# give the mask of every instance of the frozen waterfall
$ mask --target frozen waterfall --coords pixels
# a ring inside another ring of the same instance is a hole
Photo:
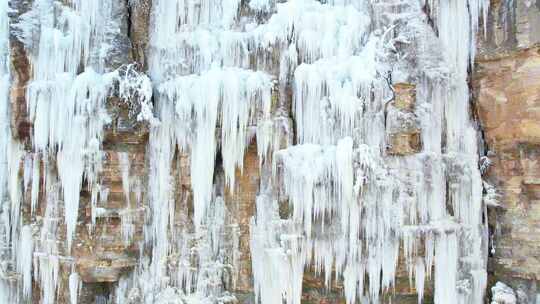
[[[254,304],[301,304],[305,272],[314,272],[329,293],[337,291],[347,304],[389,302],[398,277],[405,277],[421,304],[427,295],[437,304],[478,304],[484,301],[487,282],[487,230],[481,173],[479,169],[478,132],[470,113],[468,74],[474,60],[477,30],[488,11],[488,0],[170,0],[136,1],[97,0],[0,0],[0,302],[5,303],[178,303],[237,303],[242,277],[248,273]],[[107,296],[80,302],[85,293],[84,255],[109,254],[108,248],[84,244],[105,239],[105,233],[118,234],[127,253],[109,258],[137,262],[122,264]],[[149,5],[147,67],[117,50],[130,29],[120,16],[130,14]],[[251,146],[257,149],[258,190],[251,203],[255,212],[246,220],[237,219],[238,197],[244,190],[239,177],[252,174],[243,164]],[[144,149],[134,150],[132,142],[114,146],[107,134],[117,135],[118,103],[128,107],[130,117],[148,133]],[[11,63],[23,49],[30,71],[23,90]],[[14,131],[13,121],[22,115],[30,127],[26,137]],[[399,152],[399,140],[412,135],[419,144],[405,153]],[[408,101],[399,89],[404,83],[412,95]],[[24,100],[16,110],[14,95]],[[112,212],[106,203],[120,201]],[[251,253],[246,267],[244,249]]]

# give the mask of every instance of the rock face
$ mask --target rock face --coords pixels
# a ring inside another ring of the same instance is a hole
[[[540,229],[539,181],[540,107],[540,26],[540,3],[536,1],[494,1],[490,10],[486,36],[481,35],[480,47],[473,79],[477,113],[483,130],[486,151],[490,165],[485,174],[487,182],[492,185],[497,193],[496,204],[488,206],[491,240],[491,249],[489,269],[491,285],[498,281],[503,282],[516,291],[517,303],[535,303],[540,293],[540,262],[538,233]]]
[[[417,123],[417,118],[414,113],[415,102],[416,96],[415,87],[409,84],[398,83],[394,85],[395,95],[394,99],[389,105],[387,109],[386,118],[389,141],[389,145],[387,149],[388,154],[393,155],[408,155],[417,153],[421,151],[421,133]]]
[[[172,0],[104,0],[98,1],[0,0],[0,101],[0,303],[146,303],[226,303],[299,304],[392,302],[397,303],[540,303],[540,291],[540,1],[492,1],[489,11],[482,10],[483,0],[432,1],[419,7],[417,1],[213,0],[190,1]],[[475,35],[475,18],[481,14],[475,66],[467,73],[472,48],[462,46]],[[471,87],[470,111],[468,77]]]

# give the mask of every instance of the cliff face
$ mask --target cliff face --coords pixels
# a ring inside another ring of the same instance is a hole
[[[489,206],[489,219],[492,244],[489,269],[493,282],[500,281],[514,288],[519,302],[524,303],[535,303],[539,289],[540,262],[538,232],[540,228],[539,200],[539,162],[540,118],[539,114],[540,96],[540,50],[539,46],[540,40],[539,24],[540,20],[540,2],[503,1],[492,3],[488,20],[486,37],[482,35],[475,71],[472,77],[478,116],[483,132],[487,154],[491,162],[490,168],[486,171],[487,180],[498,194],[497,205]]]
[[[198,1],[164,0],[94,1],[0,0],[1,67],[0,144],[1,245],[0,302],[10,303],[288,303],[482,303],[535,303],[540,292],[540,206],[540,1],[492,1],[488,11],[486,1],[433,1],[420,5],[415,1],[207,0]],[[476,63],[470,67],[476,46]]]

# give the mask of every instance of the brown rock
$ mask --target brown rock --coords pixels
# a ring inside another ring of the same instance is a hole
[[[403,111],[407,111],[411,112],[414,111],[414,108],[416,100],[416,86],[408,83],[398,83],[394,85],[395,97],[393,101],[392,100],[392,105],[396,108]]]
[[[529,48],[540,42],[540,5],[537,0],[525,1],[511,1],[491,0],[486,26],[480,25],[480,30],[478,34],[478,54],[477,58],[483,59],[492,58],[496,58],[510,54],[514,51]]]
[[[234,193],[230,193],[226,185],[226,197],[227,207],[232,214],[239,226],[240,230],[240,251],[241,255],[239,260],[239,275],[237,283],[236,290],[242,292],[251,292],[253,288],[251,266],[250,237],[249,233],[251,219],[255,213],[255,203],[259,188],[260,181],[259,168],[259,160],[257,152],[256,145],[252,144],[248,148],[244,157],[244,164],[243,175],[238,169],[236,173],[236,184],[234,189]]]
[[[500,196],[500,208],[492,208],[489,212],[490,230],[493,236],[492,253],[489,263],[489,269],[492,273],[491,282],[501,281],[520,291],[523,297],[528,297],[532,302],[535,295],[536,285],[540,277],[540,202],[539,198],[540,180],[540,48],[531,48],[493,57],[488,60],[479,60],[474,77],[474,85],[477,110],[487,147],[491,152],[489,156],[492,165],[487,174],[487,178],[496,188]]]
[[[148,67],[147,56],[147,50],[149,42],[150,16],[152,1],[150,0],[140,0],[129,8],[130,12],[129,21],[131,25],[129,34],[132,44],[132,50],[134,59],[145,71]]]
[[[399,83],[394,85],[395,98],[386,106],[387,151],[388,155],[398,155],[402,156],[417,153],[421,150],[421,133],[416,121],[416,117],[414,113],[416,96],[416,88],[413,84]]]
[[[415,131],[410,133],[400,133],[390,134],[388,138],[389,142],[387,150],[387,153],[391,155],[398,155],[402,156],[417,153],[421,150],[420,131]]]
[[[540,49],[531,49],[519,52],[499,60],[479,61],[475,80],[479,116],[490,147],[497,149],[506,148],[521,142],[534,143],[540,143]]]

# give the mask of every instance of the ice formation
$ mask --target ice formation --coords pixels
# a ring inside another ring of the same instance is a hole
[[[69,288],[70,300],[70,304],[77,304],[80,287],[81,284],[79,275],[78,274],[74,272],[69,277]]]
[[[2,248],[0,252],[0,259],[2,262],[0,265],[0,302],[8,303],[14,298],[18,297],[13,280],[13,263],[12,251],[9,244],[17,241],[12,238],[11,219],[11,205],[8,198],[10,190],[9,176],[11,159],[10,156],[11,135],[10,124],[10,107],[9,96],[10,78],[9,55],[9,24],[8,11],[9,11],[8,0],[0,2],[0,207],[0,247]]]
[[[491,303],[494,304],[513,304],[517,303],[517,298],[513,289],[501,282],[497,282],[491,289],[492,293],[492,299]]]
[[[429,281],[433,281],[435,304],[483,302],[486,287],[487,227],[483,217],[486,204],[495,204],[497,193],[481,180],[476,129],[469,116],[468,72],[475,57],[475,38],[480,18],[486,18],[488,0],[378,1],[356,0],[249,0],[152,0],[147,75],[134,64],[111,64],[115,36],[121,31],[113,13],[120,1],[36,0],[10,24],[8,0],[0,0],[0,243],[1,247],[0,302],[12,303],[38,296],[43,304],[57,303],[66,267],[73,271],[67,280],[69,302],[77,303],[83,283],[71,255],[78,233],[87,233],[80,221],[83,202],[91,209],[90,235],[96,232],[97,220],[108,212],[97,205],[113,196],[101,181],[107,152],[103,146],[105,129],[113,123],[108,105],[110,96],[118,97],[149,129],[145,166],[149,175],[142,180],[134,176],[129,151],[117,153],[124,205],[118,208],[124,245],[139,247],[138,264],[114,286],[114,303],[232,303],[240,272],[240,224],[230,211],[236,208],[234,197],[248,147],[255,140],[261,175],[255,214],[251,221],[249,235],[255,303],[301,303],[304,272],[309,269],[322,279],[329,291],[335,282],[341,282],[346,303],[379,303],[393,290],[401,261],[421,304]],[[33,129],[26,144],[11,134],[9,88],[12,81],[9,69],[9,38],[10,28],[28,53],[32,74],[26,90],[26,110]],[[418,131],[423,146],[412,155],[396,156],[389,152],[391,135],[402,129]],[[417,85],[414,106],[404,112],[395,105],[397,82],[409,82]],[[136,221],[143,221],[142,240],[137,239]],[[31,295],[33,282],[39,286],[40,295]],[[89,193],[89,202],[81,201],[81,192]],[[41,219],[28,225],[28,218]],[[131,8],[141,4],[129,0]]]
[[[33,243],[32,228],[29,226],[23,226],[21,233],[21,237],[19,242],[18,265],[18,272],[22,274],[23,288],[23,296],[27,299],[31,298],[32,286],[32,270],[33,248]]]
[[[385,121],[381,114],[386,111],[391,89],[386,86],[391,69],[388,50],[395,50],[387,35],[393,35],[395,40],[407,40],[407,44],[429,45],[429,29],[413,17],[420,8],[412,4],[404,11],[392,11],[390,7],[401,5],[390,1],[373,4],[374,15],[368,15],[364,31],[356,31],[356,37],[366,37],[337,51],[331,50],[345,40],[336,32],[328,37],[339,37],[339,42],[324,44],[325,30],[310,44],[293,41],[297,54],[308,54],[299,57],[294,74],[294,114],[298,141],[303,144],[275,153],[275,196],[262,196],[257,202],[258,209],[275,205],[281,195],[288,199],[292,213],[287,224],[271,213],[258,213],[251,230],[255,287],[262,303],[280,302],[279,296],[287,303],[299,303],[303,270],[311,265],[324,276],[327,287],[334,280],[343,280],[346,303],[365,301],[377,302],[381,294],[393,287],[397,269],[400,243],[403,243],[406,266],[418,289],[422,291],[433,270],[434,303],[481,303],[486,285],[486,225],[483,221],[482,183],[477,165],[476,131],[468,116],[468,99],[467,70],[474,57],[474,35],[481,13],[485,15],[487,3],[480,1],[453,1],[429,2],[444,51],[442,58],[420,57],[419,64],[428,67],[424,73],[416,73],[418,81],[416,102],[418,121],[422,126],[424,150],[414,156],[394,157],[385,154]],[[294,12],[296,5],[306,5],[299,11],[310,11],[310,1],[292,1],[280,5],[292,7],[272,15],[269,24]],[[276,264],[289,269],[282,271],[295,281],[276,286],[274,270]],[[333,18],[335,8],[321,4],[319,19]],[[355,140],[344,149],[343,137],[351,141],[350,136]],[[363,8],[359,0],[348,11]],[[466,25],[455,30],[456,18]],[[294,29],[299,31],[303,36],[302,26],[295,23]],[[269,263],[260,260],[266,250]],[[415,71],[400,71],[414,77]],[[384,24],[385,17],[394,23]],[[346,173],[335,168],[348,168]],[[419,291],[419,303],[424,294]],[[425,248],[420,256],[420,246]]]
[[[182,126],[177,127],[175,136],[179,142],[181,150],[191,149],[191,173],[193,186],[195,211],[194,218],[196,224],[200,223],[206,208],[210,201],[212,188],[212,177],[214,173],[214,166],[213,162],[217,149],[216,133],[219,119],[221,123],[221,150],[225,175],[227,184],[233,189],[236,168],[242,169],[244,153],[248,144],[248,127],[251,117],[255,116],[260,112],[261,117],[268,119],[270,114],[271,100],[271,78],[263,72],[255,72],[231,68],[223,69],[216,68],[200,75],[181,76],[166,82],[159,87],[160,97],[164,100],[174,102],[175,119],[183,122]],[[194,126],[190,125],[189,121],[193,121]],[[184,142],[187,138],[190,143]]]

